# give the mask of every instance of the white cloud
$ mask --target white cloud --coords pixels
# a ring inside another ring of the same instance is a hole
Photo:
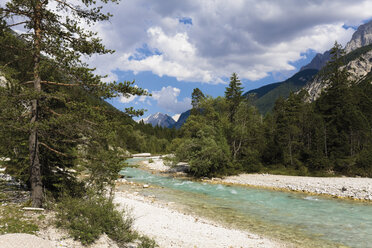
[[[122,96],[119,97],[119,101],[122,103],[127,103],[131,102],[137,98],[137,96],[135,95],[129,95],[128,97]]]
[[[223,83],[222,78],[230,76],[232,72],[236,72],[243,78],[254,80],[265,77],[269,72],[280,73],[285,73],[294,69],[291,63],[301,58],[301,54],[311,49],[319,52],[323,52],[331,47],[336,39],[344,45],[351,37],[353,30],[343,28],[342,25],[359,25],[364,20],[372,17],[372,1],[368,0],[325,0],[321,1],[317,0],[300,1],[296,0],[239,0],[227,2],[222,0],[206,1],[189,0],[181,1],[166,0],[162,1],[128,0],[107,8],[114,16],[110,22],[98,24],[95,27],[108,47],[116,50],[116,54],[98,58],[94,57],[93,65],[97,66],[99,73],[110,74],[110,79],[117,79],[112,70],[119,69],[125,71],[130,70],[135,72],[150,71],[159,76],[167,75],[175,77],[180,81],[197,81],[209,83]],[[145,43],[152,49],[156,49],[161,53],[155,54],[149,54],[141,60],[129,60]],[[188,17],[192,19],[192,25],[185,25],[179,22],[179,17]]]
[[[185,111],[191,108],[191,99],[186,97],[182,101],[178,101],[178,97],[180,94],[180,89],[174,87],[168,86],[166,87],[161,87],[163,88],[159,91],[153,91],[152,94],[152,98],[156,101],[158,106],[165,109],[166,110],[173,113],[180,113]]]

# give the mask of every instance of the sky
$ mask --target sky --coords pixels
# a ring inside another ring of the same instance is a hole
[[[245,91],[271,83],[285,80],[298,71],[300,67],[310,62],[316,53],[330,49],[336,40],[344,45],[350,40],[355,28],[372,18],[372,0],[308,0],[304,1],[294,0],[202,0],[121,0],[119,4],[111,3],[104,6],[104,11],[109,11],[113,16],[110,21],[97,23],[92,27],[98,33],[106,47],[115,50],[115,54],[94,56],[86,59],[90,65],[97,68],[97,74],[108,75],[107,81],[135,81],[135,85],[148,90],[152,97],[119,97],[107,101],[120,110],[129,107],[148,109],[143,117],[159,112],[174,116],[191,108],[191,93],[196,87],[202,90],[204,94],[215,97],[223,95],[232,73],[236,72],[241,80]]]

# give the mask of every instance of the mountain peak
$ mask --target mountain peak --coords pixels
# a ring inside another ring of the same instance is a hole
[[[308,69],[314,69],[319,70],[325,66],[326,64],[330,59],[330,49],[322,54],[321,53],[317,53],[315,57],[314,57],[310,63],[302,67],[300,70],[301,71]]]
[[[144,123],[149,124],[150,124],[155,127],[156,126],[158,126],[170,128],[174,126],[176,122],[173,119],[173,118],[166,114],[165,114],[158,112],[156,113],[151,115],[143,119],[142,119]]]
[[[345,48],[346,53],[348,53],[357,49],[358,48],[372,44],[372,20],[369,22],[359,26],[356,32],[353,34],[352,38],[347,44]]]

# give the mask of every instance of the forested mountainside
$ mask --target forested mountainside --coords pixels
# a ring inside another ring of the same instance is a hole
[[[282,82],[267,85],[255,90],[251,90],[244,94],[260,112],[261,114],[265,114],[273,109],[276,100],[280,97],[287,98],[292,90],[293,93],[304,87],[307,83],[309,81],[319,72],[315,69],[307,69],[299,72],[290,78]]]

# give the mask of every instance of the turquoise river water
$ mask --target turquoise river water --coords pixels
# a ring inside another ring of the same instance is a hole
[[[179,179],[149,172],[141,169],[128,167],[119,172],[126,176],[128,180],[149,184],[155,186],[144,190],[142,194],[156,196],[159,200],[175,202],[182,210],[209,218],[229,226],[249,230],[253,232],[291,243],[299,247],[372,247],[372,204],[333,199],[326,197],[310,196],[303,194],[282,192],[263,189],[215,184]],[[128,160],[129,164],[134,164],[140,159]]]

